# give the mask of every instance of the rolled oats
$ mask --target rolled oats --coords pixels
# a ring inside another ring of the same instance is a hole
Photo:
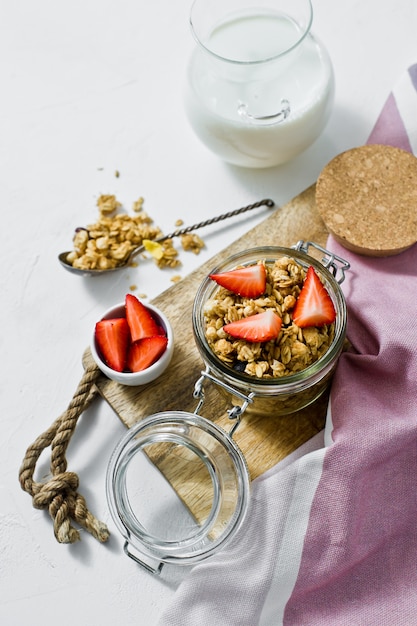
[[[329,349],[334,337],[334,324],[319,327],[299,328],[292,320],[292,313],[305,278],[306,270],[291,257],[283,257],[270,264],[265,263],[267,278],[266,289],[264,295],[255,299],[251,299],[234,294],[226,289],[218,287],[213,296],[206,302],[204,310],[205,320],[205,336],[210,347],[216,356],[229,366],[257,378],[275,378],[291,375],[304,369],[319,359]],[[268,310],[273,309],[283,322],[280,334],[275,340],[263,343],[255,343],[233,338],[223,330],[225,324]]]
[[[167,239],[161,243],[163,252],[162,256],[157,260],[157,267],[162,268],[166,267],[173,268],[178,267],[181,263],[178,258],[178,251],[174,247],[171,239]]]
[[[110,215],[118,210],[122,206],[116,199],[114,195],[101,195],[98,199],[97,204],[99,208],[100,215]]]
[[[101,195],[97,201],[99,212],[99,218],[95,223],[83,228],[77,228],[73,238],[73,249],[67,256],[67,261],[76,268],[83,269],[111,269],[123,263],[129,256],[133,249],[147,241],[155,246],[148,249],[159,268],[174,268],[181,265],[177,252],[171,239],[159,244],[153,241],[163,234],[160,228],[153,225],[153,221],[143,209],[144,200],[142,196],[133,203],[133,216],[118,211],[122,206],[113,195]],[[195,235],[190,234],[183,248],[197,253],[204,245],[201,239]],[[132,266],[138,265],[132,261]]]
[[[132,207],[134,212],[139,212],[143,210],[144,197],[140,197],[133,203],[133,207]]]
[[[188,233],[181,236],[181,241],[184,251],[191,251],[195,254],[199,254],[200,250],[204,247],[204,243],[201,238],[197,235],[193,233]]]

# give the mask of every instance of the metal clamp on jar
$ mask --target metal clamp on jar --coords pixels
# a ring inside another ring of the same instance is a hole
[[[299,241],[293,248],[271,247],[254,248],[230,257],[212,272],[220,272],[260,262],[271,264],[282,257],[291,257],[303,268],[314,267],[332,299],[336,313],[331,343],[323,355],[303,370],[277,378],[257,378],[227,365],[212,351],[206,338],[205,306],[219,286],[208,277],[201,284],[196,295],[193,310],[193,328],[196,344],[206,366],[195,384],[193,396],[197,403],[194,413],[181,411],[165,411],[146,418],[130,429],[121,440],[114,451],[109,464],[106,482],[108,500],[112,517],[125,540],[125,553],[152,573],[159,573],[164,564],[192,565],[207,558],[224,547],[239,531],[247,514],[250,500],[250,477],[244,456],[233,437],[243,414],[249,422],[252,415],[261,414],[267,420],[300,410],[315,401],[328,386],[345,340],[347,317],[345,299],[339,286],[349,265],[346,261],[312,242]],[[206,382],[213,383],[221,394],[226,394],[231,404],[228,414],[232,422],[229,432],[199,414],[205,402],[204,386]],[[311,249],[324,255],[320,262],[307,253]]]

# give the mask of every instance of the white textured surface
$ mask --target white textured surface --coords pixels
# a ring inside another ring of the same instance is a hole
[[[196,140],[183,116],[181,93],[185,66],[193,43],[188,27],[189,1],[75,0],[71,3],[23,0],[2,3],[0,26],[0,176],[2,195],[1,293],[2,417],[0,492],[0,621],[3,626],[91,624],[155,625],[174,589],[178,574],[166,581],[151,577],[122,554],[122,542],[110,520],[104,492],[105,469],[111,451],[124,429],[106,405],[99,401],[82,418],[68,450],[69,468],[79,473],[82,492],[93,512],[113,530],[109,545],[101,545],[84,532],[80,543],[70,546],[57,545],[47,513],[32,508],[29,496],[18,487],[18,469],[26,448],[66,407],[82,375],[81,356],[89,341],[92,327],[101,312],[122,299],[132,283],[151,298],[170,286],[170,274],[158,271],[150,264],[100,280],[81,279],[63,271],[56,259],[58,252],[70,248],[73,227],[95,220],[97,195],[112,192],[128,207],[142,194],[146,209],[166,231],[181,217],[186,224],[269,196],[281,205],[311,184],[327,161],[342,150],[364,143],[392,86],[406,66],[416,62],[417,5],[414,0],[395,1],[315,0],[314,31],[328,47],[336,73],[336,99],[334,111],[324,134],[306,153],[288,165],[268,171],[243,171],[221,163]],[[263,211],[205,231],[206,250],[198,257],[183,255],[182,276],[264,218]],[[38,472],[47,473],[46,459]]]

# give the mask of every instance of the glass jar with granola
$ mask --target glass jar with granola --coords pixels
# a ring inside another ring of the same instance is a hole
[[[275,416],[292,413],[304,408],[319,398],[328,387],[346,337],[347,312],[345,300],[337,279],[338,261],[342,263],[342,282],[347,263],[322,248],[313,244],[300,242],[295,248],[271,247],[254,248],[231,256],[213,270],[202,282],[196,295],[193,311],[193,326],[195,341],[206,367],[206,372],[234,402],[243,396],[249,397],[245,414]],[[310,244],[327,255],[320,261],[307,253]]]

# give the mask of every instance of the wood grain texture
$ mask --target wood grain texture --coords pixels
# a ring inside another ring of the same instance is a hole
[[[159,379],[143,387],[123,387],[101,375],[96,385],[100,393],[127,427],[152,414],[167,410],[180,410],[192,412],[196,409],[196,401],[193,397],[194,386],[204,366],[194,342],[192,328],[192,309],[195,292],[200,283],[213,267],[232,254],[251,247],[272,245],[290,247],[301,239],[315,242],[321,245],[326,245],[328,232],[315,207],[315,186],[312,186],[281,208],[273,209],[271,215],[224,250],[199,267],[180,282],[175,284],[151,302],[165,312],[172,324],[175,340],[174,356],[169,368]],[[256,478],[280,461],[323,428],[327,405],[327,395],[302,411],[278,418],[271,419],[266,415],[245,420],[245,413],[234,437],[246,459],[251,478]],[[225,409],[231,407],[213,384],[205,384],[205,403],[201,414],[219,424],[228,432],[232,426]],[[184,478],[180,464],[175,468],[168,469],[161,459],[159,467],[185,500],[197,518],[201,518],[200,497],[189,489],[184,489]],[[88,348],[83,357],[84,365],[91,362],[92,357]]]

